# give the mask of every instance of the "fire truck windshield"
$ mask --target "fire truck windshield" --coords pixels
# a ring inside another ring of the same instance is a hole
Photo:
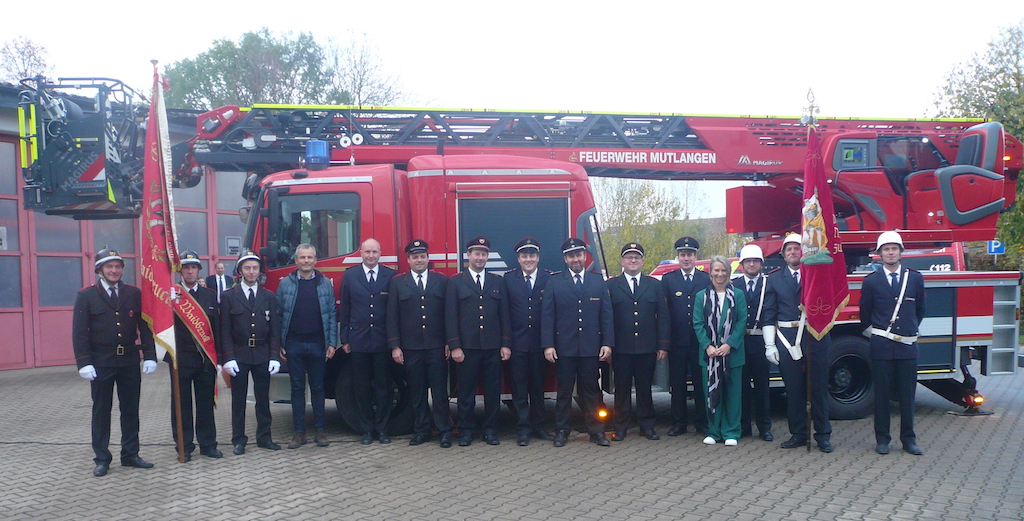
[[[316,247],[320,259],[345,255],[357,251],[360,243],[360,199],[359,194],[352,192],[284,194],[278,198],[280,211],[270,212],[271,218],[277,218],[277,223],[269,223],[269,229],[277,231],[277,255],[268,256],[267,263],[270,268],[286,267],[295,263],[292,255],[299,244],[308,243]]]
[[[918,136],[878,136],[878,156],[882,166],[887,167],[900,178],[912,172],[924,170],[933,170],[950,165],[948,161],[929,139]]]

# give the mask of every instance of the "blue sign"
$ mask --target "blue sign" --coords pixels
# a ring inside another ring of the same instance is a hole
[[[996,239],[998,240],[992,240],[987,242],[987,253],[991,255],[1005,254],[1005,244],[1003,241]]]

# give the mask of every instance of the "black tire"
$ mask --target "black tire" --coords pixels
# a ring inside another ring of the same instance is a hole
[[[402,367],[394,363],[395,367],[392,372],[394,384],[392,388],[392,409],[387,429],[389,435],[400,435],[410,433],[413,427],[414,417],[409,401],[408,390]],[[348,425],[351,430],[357,433],[361,431],[359,424],[359,416],[354,393],[351,364],[345,363],[340,369],[336,380],[335,399],[339,414],[344,423]]]
[[[828,382],[830,402],[830,418],[836,420],[860,419],[872,414],[875,391],[872,380],[868,340],[858,336],[836,336],[829,366]]]
[[[352,369],[350,363],[344,363],[339,369],[336,380],[335,396],[335,400],[342,422],[348,426],[353,432],[360,433],[359,420],[359,416],[354,395],[354,390],[352,376]]]

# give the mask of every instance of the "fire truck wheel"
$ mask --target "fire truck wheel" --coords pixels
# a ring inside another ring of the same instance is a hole
[[[387,429],[389,435],[403,435],[412,431],[414,420],[413,412],[409,402],[408,390],[401,366],[395,365],[396,369],[392,373],[394,383],[392,389],[392,409]],[[340,368],[336,382],[335,399],[339,413],[344,423],[354,432],[359,432],[359,418],[354,393],[351,364],[346,363]]]
[[[359,417],[354,394],[351,364],[346,362],[339,370],[336,381],[335,399],[339,414],[343,422],[354,432],[360,434]]]
[[[872,413],[874,394],[870,366],[869,345],[868,340],[860,336],[844,335],[836,335],[834,339],[832,357],[829,368],[828,382],[830,399],[830,418],[836,420],[857,419],[866,417]]]

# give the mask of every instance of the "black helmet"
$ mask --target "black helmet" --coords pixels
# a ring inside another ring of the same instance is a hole
[[[179,257],[181,266],[184,266],[190,264],[195,264],[202,268],[202,262],[198,255],[196,251],[190,250],[185,250],[180,253]]]
[[[120,261],[123,268],[124,264],[124,260],[115,249],[104,246],[104,248],[97,252],[95,256],[94,272],[99,273],[103,264],[107,262],[115,260]]]

